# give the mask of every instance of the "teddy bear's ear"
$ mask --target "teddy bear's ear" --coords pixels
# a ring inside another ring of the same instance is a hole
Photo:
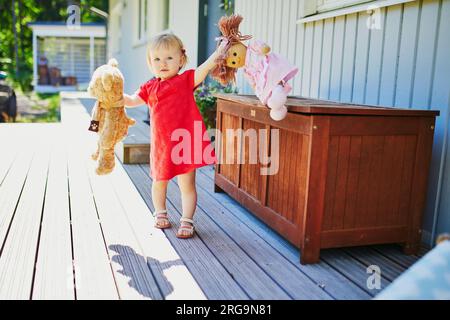
[[[90,96],[94,96],[94,92],[93,88],[92,83],[90,83],[87,90]]]
[[[113,67],[118,67],[118,63],[116,59],[115,58],[111,58],[108,62],[108,66],[109,65]]]
[[[112,87],[113,81],[113,75],[109,73],[104,73],[102,76],[102,81],[103,89],[106,91],[110,91]]]

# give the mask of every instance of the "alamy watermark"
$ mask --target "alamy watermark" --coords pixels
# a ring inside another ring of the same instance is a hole
[[[267,129],[226,129],[224,133],[217,129],[209,129],[202,135],[202,121],[195,121],[193,133],[186,129],[182,128],[174,130],[171,135],[171,141],[176,142],[175,146],[171,149],[171,159],[174,164],[200,164],[204,161],[208,163],[214,163],[214,151],[220,155],[215,163],[222,164],[260,164],[260,175],[274,175],[278,173],[279,167],[279,129],[270,129],[270,144],[268,137],[269,133]],[[214,142],[203,149],[202,141],[209,141],[209,137],[215,137]],[[248,153],[246,153],[245,143],[248,142]],[[224,145],[221,144],[225,141]]]
[[[368,6],[366,12],[367,12],[369,16],[366,21],[366,25],[368,29],[375,30],[381,30],[381,8],[373,4]]]
[[[81,27],[81,22],[80,7],[76,5],[71,5],[67,7],[67,11],[68,17],[66,21],[67,28],[70,30],[79,30]]]
[[[371,275],[367,278],[366,285],[369,290],[381,290],[381,270],[379,266],[377,265],[371,265],[366,269],[366,273],[367,273]]]

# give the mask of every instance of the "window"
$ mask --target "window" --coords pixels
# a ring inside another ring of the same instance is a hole
[[[415,0],[301,0],[301,11],[298,23],[305,23],[328,18],[357,12],[374,10],[372,8],[380,8],[408,2],[417,1]]]
[[[148,22],[147,24],[148,18],[148,0],[145,0],[144,3],[144,31],[146,32],[148,29]]]
[[[153,18],[155,23],[154,25],[153,32],[156,33],[169,29],[169,4],[170,6],[169,0],[159,0],[154,2],[154,9],[152,13],[152,20]]]
[[[169,29],[169,0],[163,0],[163,14],[162,29],[164,30]]]
[[[339,9],[343,8],[357,5],[370,2],[375,2],[372,0],[303,0],[303,12],[301,17],[304,17],[325,12]]]
[[[148,26],[148,1],[150,0],[138,0],[137,14],[136,16],[138,17],[137,22],[137,38],[138,42],[140,42],[144,40],[146,40],[147,36]]]
[[[136,22],[136,29],[135,44],[137,46],[146,44],[148,39],[152,36],[160,32],[169,28],[169,12],[170,0],[136,0],[136,11],[138,12]]]
[[[141,8],[142,1],[140,0],[138,0],[138,13],[137,11],[138,18],[138,36],[137,38],[138,40],[141,39],[142,35],[142,29],[141,27],[142,23],[141,19],[142,7]]]
[[[122,34],[122,16],[123,4],[119,3],[111,10],[110,19],[110,27],[109,34],[108,38],[110,47],[111,54],[114,55],[120,53],[121,48]]]
[[[116,14],[112,14],[111,17],[111,34],[113,35],[110,42],[111,44],[111,51],[114,55],[115,54],[120,52],[121,38],[121,15],[122,14],[118,13]]]
[[[150,3],[150,23],[149,34],[152,35],[157,34],[165,30],[169,29],[169,14],[170,0],[156,0],[151,2]]]
[[[372,0],[317,0],[317,5],[316,9],[318,13],[337,9],[363,3],[372,2]]]

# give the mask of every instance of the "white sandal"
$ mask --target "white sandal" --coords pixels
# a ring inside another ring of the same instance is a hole
[[[171,224],[167,216],[167,210],[160,210],[154,212],[153,215],[156,219],[155,224],[154,226],[159,229],[166,229],[171,227]],[[164,221],[166,222],[162,224],[161,224],[161,220]]]
[[[193,220],[188,218],[182,217],[180,220],[180,222],[186,222],[192,224],[190,225],[185,225],[181,224],[176,235],[177,237],[181,239],[185,239],[192,238],[194,235],[194,231],[195,229],[193,223],[194,225],[194,221]],[[183,231],[187,231],[189,233],[180,233]]]

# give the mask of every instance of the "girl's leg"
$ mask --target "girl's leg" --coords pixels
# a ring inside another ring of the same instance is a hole
[[[182,204],[183,217],[185,218],[192,219],[194,215],[196,207],[197,201],[197,193],[195,183],[195,178],[196,170],[177,176],[178,182],[179,187],[181,192]],[[178,233],[182,236],[189,236],[191,232],[185,229],[181,229]],[[190,225],[190,223],[186,222],[182,222],[182,225]]]
[[[153,181],[152,186],[152,199],[155,212],[160,212],[158,211],[166,210],[166,197],[168,181],[167,180],[163,181]],[[166,228],[170,226],[170,222],[163,215],[159,215],[159,217],[157,217],[156,226],[160,228]]]

